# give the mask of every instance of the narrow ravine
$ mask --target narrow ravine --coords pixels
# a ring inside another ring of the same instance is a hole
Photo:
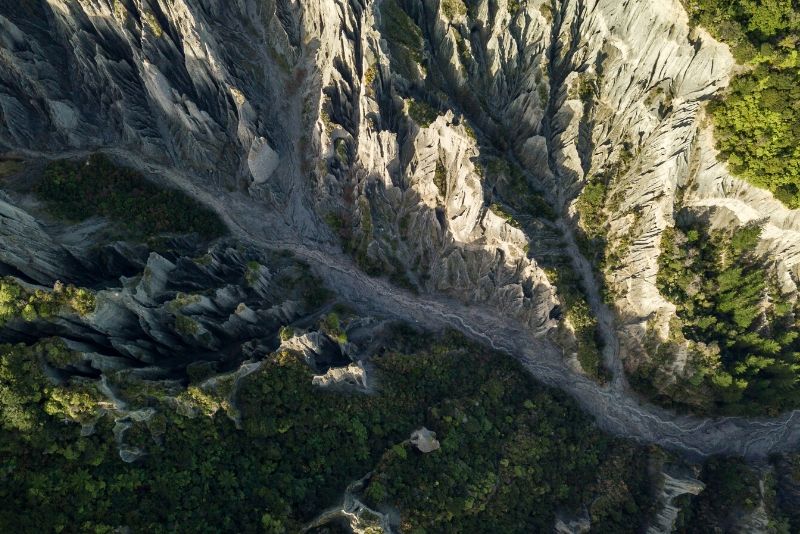
[[[558,2],[552,1],[552,8],[556,18],[552,26],[551,41],[548,50],[548,67],[550,82],[550,96],[542,120],[543,134],[547,143],[549,168],[555,178],[556,190],[556,209],[563,212],[569,202],[567,187],[571,182],[560,175],[556,154],[560,143],[556,138],[559,133],[554,128],[555,117],[558,112],[559,93],[565,85],[566,74],[573,71],[572,59],[580,46],[580,28],[586,8],[583,1],[578,1],[575,7],[576,13],[568,28],[564,28],[569,3],[563,3],[559,6]],[[604,345],[603,352],[604,365],[612,375],[611,388],[621,391],[627,389],[627,381],[619,354],[619,341],[616,333],[614,316],[602,298],[596,272],[588,261],[579,250],[575,239],[574,228],[563,216],[556,222],[565,242],[564,250],[581,280],[585,297],[597,322],[598,328]],[[565,44],[560,37],[565,33],[570,40]],[[559,55],[563,47],[568,47],[560,60]]]

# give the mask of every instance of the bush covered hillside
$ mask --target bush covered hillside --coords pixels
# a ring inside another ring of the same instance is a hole
[[[800,2],[796,0],[684,0],[694,22],[710,30],[715,37],[729,44],[736,59],[747,67],[746,71],[733,79],[728,92],[710,105],[718,147],[733,173],[758,186],[772,191],[778,199],[791,208],[800,208],[800,54]]]
[[[25,321],[32,321],[38,318],[47,319],[61,312],[73,312],[82,316],[93,312],[95,307],[95,297],[90,290],[56,282],[52,291],[47,291],[43,289],[30,289],[23,286],[11,277],[2,277],[0,281],[0,327],[10,321],[20,318]]]
[[[62,161],[54,162],[46,168],[43,178],[35,187],[35,193],[44,200],[53,215],[72,221],[80,221],[93,216],[106,217],[121,227],[126,233],[141,239],[167,233],[196,233],[207,238],[218,237],[224,233],[224,226],[215,213],[178,190],[163,188],[151,183],[135,171],[114,165],[103,155],[93,155],[84,162]]]
[[[375,395],[336,393],[312,387],[312,373],[298,355],[283,351],[269,355],[260,369],[242,379],[232,402],[193,384],[176,396],[155,383],[117,385],[117,393],[133,407],[154,410],[149,417],[129,418],[131,425],[121,437],[126,447],[140,447],[148,454],[132,464],[120,460],[113,418],[102,410],[110,408],[91,381],[76,375],[57,385],[46,372],[70,361],[69,351],[56,341],[0,346],[0,459],[0,532],[110,532],[125,525],[135,532],[295,532],[327,507],[337,504],[348,484],[374,470],[363,497],[373,506],[398,508],[405,532],[465,532],[480,524],[489,532],[530,532],[551,529],[557,511],[577,515],[585,506],[600,532],[636,532],[648,518],[652,507],[647,450],[602,434],[570,401],[538,385],[515,363],[451,336],[438,339],[408,333],[396,336],[373,361],[380,389]],[[410,433],[423,425],[436,432],[442,449],[425,455],[407,443]],[[94,430],[86,435],[76,423],[91,424]],[[228,415],[241,417],[240,429]]]
[[[707,409],[733,413],[766,410],[773,414],[800,405],[799,373],[797,358],[800,347],[797,305],[785,300],[755,250],[761,231],[760,227],[753,225],[727,232],[709,232],[702,224],[679,219],[678,228],[668,230],[663,237],[659,272],[657,280],[660,292],[677,307],[678,320],[672,327],[673,341],[689,341],[690,358],[687,375],[673,387],[673,398],[681,403],[698,399]],[[662,358],[675,357],[678,349],[668,342],[654,351]]]

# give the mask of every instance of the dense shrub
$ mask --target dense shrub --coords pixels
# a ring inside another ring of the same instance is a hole
[[[713,103],[710,107],[716,127],[717,146],[727,161],[731,172],[762,188],[772,191],[776,197],[790,208],[800,208],[800,69],[773,69],[763,63],[749,73],[735,78],[725,99]]]
[[[224,233],[224,226],[215,213],[179,191],[160,187],[148,181],[131,169],[115,166],[103,155],[94,155],[84,162],[58,161],[48,166],[41,181],[35,186],[35,192],[47,202],[48,209],[56,216],[74,221],[80,221],[93,216],[105,217],[116,223],[135,238],[146,238],[165,233],[196,233],[207,238],[218,237]]]
[[[550,282],[556,286],[557,292],[564,315],[569,322],[573,329],[577,345],[577,357],[585,373],[591,377],[604,382],[609,378],[609,373],[603,363],[602,358],[603,343],[599,333],[597,322],[583,292],[581,279],[571,266],[568,259],[557,266],[547,268],[546,273]]]
[[[467,7],[463,0],[441,0],[440,5],[441,11],[445,14],[448,19],[456,19],[457,17],[461,17],[467,14]]]
[[[421,29],[402,8],[397,0],[383,0],[379,6],[381,18],[380,30],[389,47],[392,70],[396,71],[408,79],[415,79],[419,77],[418,72],[423,63],[424,42]]]
[[[44,364],[65,366],[73,360],[73,354],[60,341],[47,339],[33,346],[0,344],[0,426],[3,430],[0,434],[0,451],[7,453],[4,446],[18,439],[35,447],[47,442],[51,432],[57,432],[61,422],[57,418],[80,422],[89,419],[95,412],[100,396],[92,390],[79,383],[70,388],[59,388],[44,372]]]
[[[517,221],[513,215],[505,210],[501,204],[497,203],[493,203],[489,206],[489,210],[496,215],[506,221],[510,225],[516,228],[521,228],[521,224]]]
[[[423,127],[428,127],[431,123],[435,121],[438,116],[438,112],[428,104],[426,102],[418,100],[411,98],[413,99],[408,99],[408,114],[416,123]]]
[[[92,292],[84,288],[77,288],[71,285],[66,286],[60,283],[56,283],[52,292],[41,289],[29,290],[11,277],[0,278],[0,326],[13,319],[20,318],[26,321],[32,321],[40,317],[46,319],[61,311],[68,310],[83,315],[93,312],[95,307],[95,298]]]
[[[757,226],[749,226],[732,231],[708,233],[700,222],[686,221],[678,229],[667,231],[662,237],[662,251],[657,282],[659,290],[667,299],[676,304],[680,333],[690,344],[695,352],[685,388],[702,388],[719,409],[728,412],[746,412],[766,408],[773,413],[800,404],[796,356],[800,349],[798,338],[798,310],[779,293],[761,259],[755,252],[761,229]]]
[[[579,217],[579,226],[576,238],[581,252],[596,268],[601,269],[605,258],[607,237],[607,217],[604,210],[608,187],[606,182],[601,179],[592,179],[584,188],[577,200],[576,207]]]
[[[544,532],[552,529],[553,510],[573,512],[588,503],[594,526],[598,531],[635,532],[649,512],[651,499],[648,489],[647,456],[642,450],[605,437],[591,430],[582,415],[551,394],[541,390],[510,361],[485,355],[450,355],[451,362],[443,369],[428,357],[423,360],[423,368],[435,368],[435,377],[419,376],[424,391],[432,391],[434,382],[448,382],[452,374],[462,386],[458,395],[436,400],[428,396],[424,425],[437,432],[441,450],[424,455],[407,443],[396,444],[384,452],[366,490],[366,496],[372,504],[396,506],[401,510],[403,532]],[[417,366],[414,361],[404,357],[400,360],[405,368]]]
[[[503,199],[504,202],[512,207],[521,215],[553,221],[558,217],[556,212],[539,191],[535,190],[531,185],[520,167],[514,163],[502,158],[489,158],[486,167],[487,178]]]

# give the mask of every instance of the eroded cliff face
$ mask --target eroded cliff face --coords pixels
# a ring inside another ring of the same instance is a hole
[[[34,3],[4,8],[3,143],[11,149],[57,152],[115,146],[139,157],[190,172],[200,184],[247,188],[252,195],[267,200],[302,231],[318,236],[329,232],[319,216],[339,205],[351,221],[363,256],[377,266],[400,262],[397,270],[418,273],[428,281],[423,287],[450,291],[469,301],[492,303],[528,318],[531,326],[544,332],[554,300],[547,280],[524,255],[525,236],[485,209],[481,181],[470,158],[478,153],[473,140],[451,122],[441,119],[429,129],[398,125],[391,131],[393,116],[370,112],[382,128],[368,125],[369,98],[362,80],[373,56],[381,58],[371,6],[325,2],[311,5],[244,2],[235,5],[194,2],[138,4],[116,1]],[[431,192],[431,172],[440,152],[448,173],[447,214],[437,214]],[[342,139],[354,163],[331,175],[314,163],[333,151],[332,142]],[[392,81],[379,95],[396,106]],[[319,117],[327,114],[335,128],[327,132]],[[401,249],[392,255],[383,250],[394,241]]]
[[[473,304],[486,304],[523,321],[538,335],[556,327],[558,296],[540,265],[577,226],[577,198],[584,186],[601,176],[608,184],[605,203],[609,260],[603,275],[617,316],[621,355],[632,370],[647,355],[643,341],[649,331],[667,338],[675,307],[660,295],[655,283],[662,231],[673,224],[677,207],[688,207],[721,227],[767,219],[760,245],[787,296],[797,292],[800,219],[767,194],[731,177],[716,158],[702,103],[726,85],[734,64],[728,49],[689,24],[678,0],[664,2],[591,0],[509,2],[413,1],[350,2],[332,1],[97,0],[0,1],[0,141],[7,149],[29,155],[55,155],[113,147],[133,159],[177,169],[221,199],[237,190],[259,199],[299,237],[337,242],[337,233],[362,267],[418,291],[448,293]],[[572,223],[556,228],[540,209],[517,210],[519,199],[534,191]],[[686,365],[679,357],[672,365],[678,375]],[[601,301],[588,298],[599,315]],[[44,258],[41,269],[57,260]]]

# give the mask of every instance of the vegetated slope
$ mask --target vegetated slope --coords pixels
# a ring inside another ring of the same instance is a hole
[[[709,106],[714,121],[717,146],[732,172],[759,187],[768,189],[789,208],[800,208],[800,103],[800,4],[795,0],[740,1],[726,2],[718,0],[687,0],[685,4],[694,22],[704,26],[717,38],[730,45],[736,59],[748,68],[735,77],[724,94]]]
[[[633,532],[646,523],[653,506],[645,450],[603,435],[567,400],[534,384],[516,364],[452,336],[439,340],[409,331],[404,341],[391,341],[373,359],[374,377],[382,389],[374,395],[325,391],[311,385],[312,372],[297,353],[284,350],[266,356],[254,372],[235,378],[191,383],[187,389],[164,383],[133,380],[115,384],[116,405],[97,391],[97,381],[80,376],[69,367],[76,357],[60,342],[46,339],[31,345],[0,345],[0,371],[3,375],[1,448],[4,460],[0,526],[20,532],[67,529],[104,530],[122,527],[149,531],[294,532],[324,509],[335,504],[349,482],[377,469],[365,492],[369,502],[398,506],[404,527],[456,532],[478,523],[510,533],[552,528],[556,509],[571,514],[588,504],[592,523],[619,532]],[[443,448],[425,456],[406,442],[412,430],[424,425],[436,431]],[[133,463],[123,463],[116,450],[145,450],[148,454]],[[47,377],[54,372],[62,378],[56,385]]]
[[[762,229],[755,225],[728,231],[717,230],[710,234],[702,222],[691,218],[690,213],[683,213],[677,227],[666,232],[662,238],[661,268],[658,279],[659,290],[676,305],[678,322],[674,326],[674,339],[661,345],[654,339],[653,353],[668,358],[688,345],[693,369],[689,379],[674,381],[657,367],[641,371],[640,377],[647,382],[662,381],[659,388],[671,401],[712,411],[720,410],[728,413],[765,411],[775,414],[795,407],[800,400],[797,396],[798,311],[795,303],[782,301],[776,282],[755,250]]]
[[[677,306],[677,317],[670,320],[668,338],[661,338],[654,329],[647,333],[644,349],[655,357],[636,369],[636,380],[658,398],[694,409],[735,413],[778,412],[797,407],[798,372],[795,339],[797,327],[795,251],[789,240],[793,237],[792,213],[740,201],[744,189],[709,172],[709,158],[696,155],[695,173],[678,195],[675,205],[676,229],[662,233],[657,285],[662,295]],[[714,135],[720,156],[735,175],[774,193],[776,198],[792,209],[797,207],[800,122],[798,102],[800,20],[793,2],[737,2],[693,1],[685,3],[693,20],[730,45],[737,60],[746,66],[708,106],[714,125]],[[725,201],[727,194],[738,200]]]
[[[158,187],[130,169],[114,165],[103,155],[93,155],[85,161],[57,161],[48,165],[41,179],[34,187],[35,194],[47,203],[48,210],[56,216],[73,221],[81,221],[93,216],[106,217],[123,228],[125,232],[135,238],[151,238],[168,233],[177,234],[196,233],[209,240],[224,234],[224,227],[216,214],[182,192]]]
[[[40,317],[48,319],[64,309],[71,311],[83,316],[95,310],[95,298],[91,291],[84,288],[77,288],[71,285],[65,286],[58,282],[52,292],[40,289],[32,289],[23,285],[12,277],[0,278],[0,326],[15,319],[21,318],[28,322]]]
[[[773,466],[760,466],[756,469],[737,458],[714,457],[704,465],[700,477],[706,485],[705,490],[695,497],[684,496],[679,499],[681,507],[673,532],[683,534],[733,531],[744,532],[765,532],[787,533],[797,531],[797,515],[777,493],[780,489]]]

